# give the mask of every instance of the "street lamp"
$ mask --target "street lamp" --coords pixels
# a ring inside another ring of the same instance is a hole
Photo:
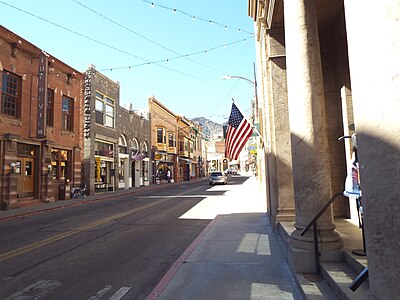
[[[245,77],[240,76],[224,75],[226,76],[222,76],[221,79],[225,80],[229,79],[233,79],[235,78],[245,80],[249,82],[253,85],[255,85],[255,82]]]
[[[255,67],[255,63],[253,63],[254,77],[254,81],[245,77],[240,76],[228,75],[223,76],[220,78],[224,80],[229,79],[235,79],[235,78],[239,79],[244,80],[250,83],[254,86],[255,107],[255,111],[256,119],[258,119],[258,102],[257,87],[256,74]]]

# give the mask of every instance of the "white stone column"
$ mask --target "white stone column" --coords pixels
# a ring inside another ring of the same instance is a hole
[[[300,236],[300,232],[309,222],[321,207],[331,198],[329,162],[327,153],[328,147],[326,124],[324,92],[316,11],[314,0],[284,0],[287,75],[288,93],[289,119],[291,136],[293,163],[293,174],[296,217],[295,230],[291,236],[291,244],[293,248],[308,250],[313,250],[312,229],[306,236]],[[334,232],[333,215],[331,207],[318,220],[320,251],[326,251],[340,249],[343,244],[339,236]]]
[[[361,2],[345,0],[346,27],[348,39],[349,62],[352,90],[354,112],[360,167],[360,172],[366,243],[366,249],[369,271],[369,284],[372,298],[383,299],[398,299],[400,294],[399,259],[400,245],[400,113],[400,2],[396,0],[382,0],[378,2],[369,0]]]

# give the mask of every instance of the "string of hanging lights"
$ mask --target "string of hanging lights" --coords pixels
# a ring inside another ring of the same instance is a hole
[[[149,3],[152,8],[157,7],[163,9],[168,10],[175,14],[179,13],[190,18],[194,21],[198,20],[209,24],[214,24],[223,28],[226,30],[231,29],[248,34],[253,35],[253,33],[240,28],[239,28],[225,24],[212,20],[194,15],[179,9],[166,6],[156,2],[148,0],[141,0],[144,2]]]

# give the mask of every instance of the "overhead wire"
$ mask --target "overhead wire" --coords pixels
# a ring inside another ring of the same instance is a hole
[[[235,41],[230,43],[217,46],[203,51],[199,51],[184,55],[144,36],[100,13],[83,4],[76,0],[72,0],[83,7],[102,17],[120,27],[160,47],[177,54],[177,56],[166,59],[155,61],[151,61],[135,54],[116,47],[74,30],[59,24],[10,4],[0,0],[2,4],[10,7],[21,12],[66,31],[116,51],[143,61],[145,63],[130,66],[105,69],[102,71],[109,70],[110,71],[123,68],[130,68],[145,65],[154,64],[160,67],[182,75],[188,77],[211,84],[225,87],[224,85],[218,84],[198,77],[160,64],[160,63],[178,59],[181,58],[185,58],[189,59],[195,63],[202,65],[205,67],[213,69],[218,72],[226,74],[225,72],[198,62],[187,57],[209,52],[220,48],[246,41],[246,39]],[[189,14],[180,10],[174,9],[174,10],[186,15],[190,15]],[[213,111],[228,97],[226,95]],[[252,33],[242,30],[242,32],[251,34],[250,38],[254,37]],[[237,83],[231,88],[228,94],[234,89]],[[162,5],[157,4],[158,6],[167,9],[171,8],[160,6]],[[207,20],[197,16],[198,20]],[[222,26],[222,23],[214,22],[216,24]],[[151,3],[150,1],[144,0],[144,2]],[[216,116],[215,114],[208,117]],[[224,25],[225,29],[226,25]]]
[[[223,47],[225,47],[239,43],[246,42],[246,38],[232,42],[216,46],[205,50],[194,52],[187,54],[183,54],[176,51],[153,40],[145,36],[130,28],[125,26],[118,22],[91,8],[77,0],[70,0],[95,14],[103,18],[117,26],[122,28],[127,31],[149,42],[156,45],[177,55],[178,56],[173,57],[150,62],[132,65],[126,66],[116,67],[112,67],[99,70],[100,71],[110,71],[122,69],[129,69],[140,66],[147,65],[150,63],[158,63],[167,62],[181,58],[185,58],[192,62],[213,70],[222,74],[226,74],[226,72],[218,69],[196,61],[188,57],[191,56],[207,53]],[[247,38],[251,38],[254,36],[252,35]]]
[[[125,66],[110,68],[99,70],[102,71],[109,71],[121,69],[128,69],[145,65],[151,64],[155,64],[164,62],[168,62],[174,60],[182,58],[187,58],[188,56],[192,56],[202,54],[216,50],[220,48],[232,45],[243,42],[243,40],[238,40],[240,41],[236,41],[226,44],[213,47],[206,50],[194,52],[189,54],[181,55],[165,59],[143,63],[127,66]],[[227,73],[222,71],[218,70],[216,70],[220,73],[225,74]]]
[[[0,3],[7,6],[38,19],[43,21],[47,23],[62,29],[91,41],[109,48],[119,52],[136,58],[146,62],[139,65],[146,65],[153,64],[157,66],[168,70],[200,81],[219,86],[224,86],[214,82],[206,80],[196,76],[168,67],[157,62],[152,62],[149,60],[129,52],[118,48],[103,42],[71,29],[44,18],[32,13],[0,0]],[[211,49],[215,49],[225,46],[221,45]],[[232,42],[235,43],[237,42]],[[169,60],[164,60],[167,61]]]
[[[216,21],[201,17],[195,15],[184,11],[179,9],[174,8],[163,5],[154,1],[146,0],[142,0],[142,1],[147,3],[154,7],[156,6],[160,8],[172,11],[174,13],[178,13],[178,12],[186,16],[191,18],[193,20],[197,20],[209,23],[210,24],[214,24],[218,26],[222,27],[225,29],[233,28],[239,32],[243,32],[248,34],[253,35],[253,33],[236,27],[221,23]]]

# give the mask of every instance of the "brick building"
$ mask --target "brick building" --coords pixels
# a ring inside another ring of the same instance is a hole
[[[0,72],[2,79],[0,83],[1,92],[0,113],[0,172],[1,178],[0,185],[1,205],[3,209],[8,209],[39,201],[54,201],[65,195],[59,195],[59,186],[67,183],[71,184],[80,184],[81,179],[82,141],[82,116],[81,112],[82,100],[82,81],[83,77],[81,73],[0,25]]]
[[[171,170],[173,180],[177,181],[190,180],[194,178],[198,178],[200,174],[203,174],[203,168],[204,160],[202,148],[202,141],[201,127],[184,117],[175,114],[153,97],[149,98],[149,110],[151,118],[152,141],[153,173],[154,183],[164,179],[164,175],[167,169]]]

